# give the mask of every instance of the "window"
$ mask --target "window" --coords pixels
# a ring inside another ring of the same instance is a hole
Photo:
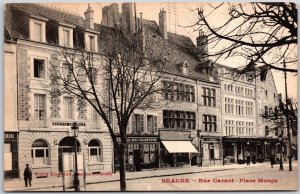
[[[265,95],[267,96],[268,95],[268,91],[266,89],[265,91]]]
[[[143,149],[142,162],[147,164],[151,163],[155,163],[156,161],[156,144],[148,143],[150,144],[143,144]]]
[[[34,22],[34,33],[33,40],[38,42],[42,42],[42,24],[40,23]]]
[[[202,93],[203,105],[208,106],[216,106],[216,93],[215,89],[208,88],[202,87]]]
[[[236,134],[239,135],[244,135],[245,134],[244,127],[244,122],[242,121],[236,121]]]
[[[268,136],[269,134],[269,126],[265,126],[265,136]]]
[[[43,140],[37,140],[33,142],[31,152],[32,164],[39,165],[48,165],[49,163],[49,147],[47,143]]]
[[[132,132],[135,133],[144,133],[144,115],[140,114],[134,114],[132,118]]]
[[[226,98],[225,96],[225,113],[228,114],[233,114],[233,110],[234,104],[233,105],[234,99],[232,98]]]
[[[95,43],[96,45],[95,41],[95,37],[93,36],[89,36],[90,47],[90,51],[93,52],[95,51]]]
[[[234,121],[232,120],[225,120],[225,125],[226,135],[234,135]]]
[[[276,97],[276,93],[274,93],[274,100]]]
[[[152,134],[157,133],[157,116],[149,115],[147,115],[147,132],[148,134]]]
[[[63,30],[63,46],[68,47],[70,47],[70,31],[68,30]]]
[[[65,118],[69,119],[73,119],[74,117],[74,99],[71,97],[64,97],[64,114]]]
[[[216,116],[208,115],[203,115],[203,130],[206,131],[211,132],[215,132],[217,131],[216,120]]]
[[[40,59],[34,59],[34,77],[37,78],[45,78],[45,61]]]
[[[180,83],[176,83],[165,81],[163,81],[164,93],[164,98],[166,99],[182,101],[191,102],[195,102],[195,88],[193,85],[189,85]]]
[[[244,101],[242,100],[236,100],[236,114],[239,115],[243,115],[244,113]]]
[[[88,144],[88,148],[89,162],[102,162],[102,148],[101,144],[98,140],[95,139],[91,140]]]
[[[46,95],[40,94],[34,94],[34,117],[39,120],[44,120],[46,117]]]
[[[196,121],[194,112],[177,111],[171,110],[164,110],[163,113],[163,123],[165,128],[180,129],[195,129],[195,123]]]
[[[268,110],[269,112],[268,106],[263,107],[265,108],[264,115],[267,119],[269,115],[269,114]]]
[[[246,116],[253,116],[253,102],[245,101],[246,110],[245,111]]]

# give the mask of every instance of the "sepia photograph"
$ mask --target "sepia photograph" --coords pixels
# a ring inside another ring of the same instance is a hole
[[[78,2],[44,3],[3,3],[4,26],[3,47],[3,192],[41,192],[138,191],[142,192],[161,191],[298,191],[298,146],[297,141],[298,95],[298,16],[298,4],[294,2],[166,2]]]

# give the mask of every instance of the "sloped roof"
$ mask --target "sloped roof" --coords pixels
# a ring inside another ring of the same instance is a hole
[[[189,65],[189,71],[188,75],[181,75],[183,76],[201,80],[201,81],[205,81],[210,82],[219,83],[219,80],[217,70],[207,71],[207,66],[209,62],[202,63],[197,59],[198,49],[190,38],[186,36],[168,32],[168,41],[170,48],[170,52],[169,62],[171,66],[170,70],[172,73],[180,75],[181,73],[179,68],[180,64],[184,63],[186,61]],[[163,38],[159,31],[159,27],[155,21],[147,20],[143,19],[143,26],[146,31],[152,32],[155,37],[159,39],[163,42]],[[209,78],[214,77],[213,81]]]
[[[198,52],[197,48],[189,37],[168,32],[168,42],[170,46],[169,59],[168,64],[169,62],[171,66],[170,73],[178,74],[187,77],[197,79],[204,81],[218,83],[219,81],[218,75],[216,70],[211,71],[207,71],[207,66],[209,62],[201,63],[200,62],[197,57]],[[84,19],[80,16],[69,13],[39,4],[29,3],[12,3],[6,5],[5,18],[5,38],[24,38],[13,26],[14,19],[12,16],[12,9],[20,11],[29,15],[34,15],[43,17],[54,20],[72,24],[78,26],[84,26]],[[150,32],[154,36],[150,36],[150,38],[156,38],[159,43],[164,41],[159,31],[159,28],[156,22],[154,21],[143,19],[143,28],[145,32]],[[95,24],[95,29],[101,33],[113,33],[114,31],[112,28],[106,27],[100,24]],[[186,61],[189,65],[189,71],[188,75],[181,74],[179,66]],[[214,77],[213,82],[209,77]]]
[[[28,13],[31,14],[33,14],[55,20],[73,24],[76,25],[84,26],[84,19],[80,16],[62,11],[61,11],[57,9],[45,6],[39,4],[29,3],[11,3],[13,4],[8,4],[12,6],[12,7]]]

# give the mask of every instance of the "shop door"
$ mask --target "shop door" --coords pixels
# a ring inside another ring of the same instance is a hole
[[[139,171],[141,170],[141,155],[139,150],[134,150],[134,163],[136,167],[136,170]]]

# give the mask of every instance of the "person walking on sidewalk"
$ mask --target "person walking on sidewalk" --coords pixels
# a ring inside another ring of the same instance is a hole
[[[273,166],[275,163],[275,158],[273,154],[271,154],[270,158],[271,168],[273,168]]]
[[[24,175],[25,187],[26,187],[28,186],[28,182],[30,187],[31,186],[32,176],[32,171],[29,165],[30,164],[26,164],[26,166],[24,170],[24,174],[22,175]]]

